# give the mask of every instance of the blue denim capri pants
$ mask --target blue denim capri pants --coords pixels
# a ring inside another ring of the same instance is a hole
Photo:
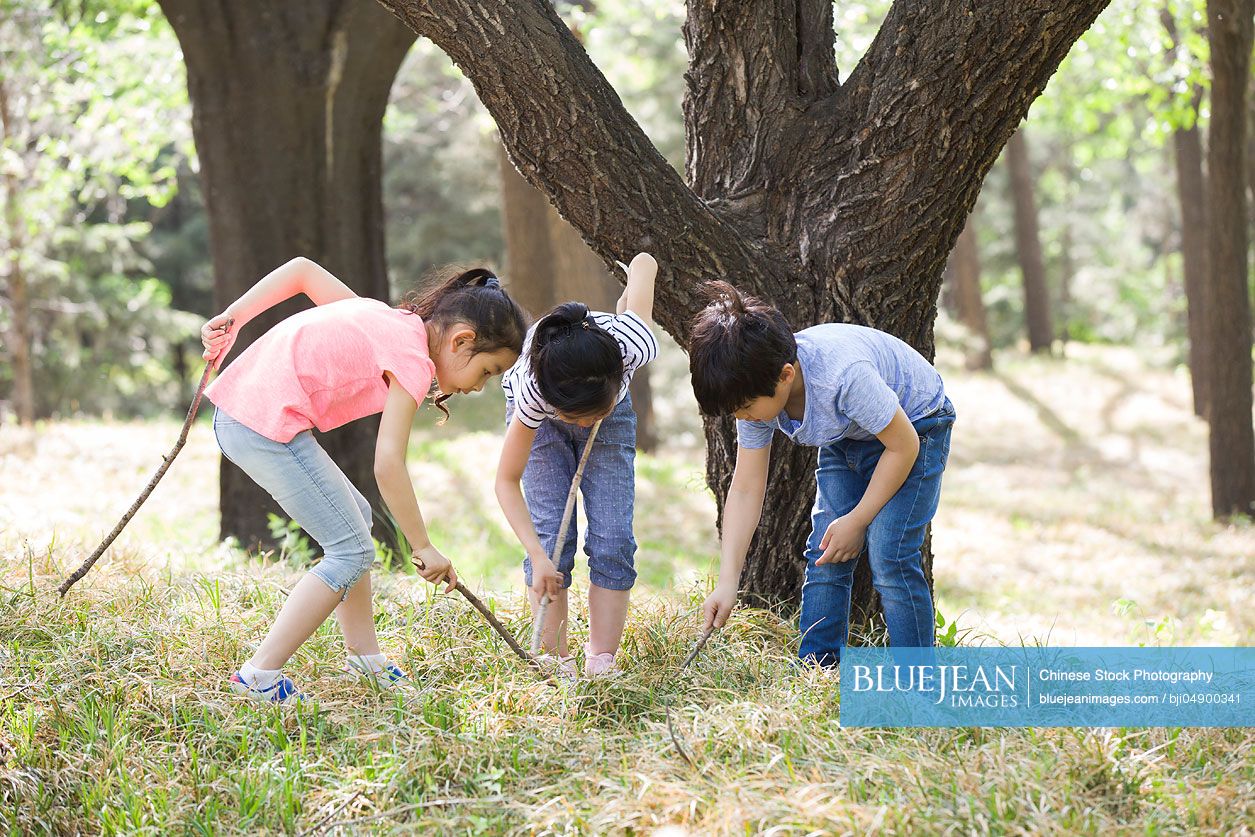
[[[580,486],[587,523],[584,542],[592,585],[612,590],[632,589],[637,576],[633,561],[637,547],[633,532],[634,490],[634,466],[636,447],[636,417],[629,395],[601,423]],[[547,417],[537,430],[521,483],[530,514],[546,554],[552,556],[567,496],[591,429]],[[573,513],[563,552],[556,563],[565,589],[571,585],[578,537],[578,508]],[[532,582],[531,557],[523,556],[524,579],[529,587]],[[507,426],[513,415],[513,403],[507,402]]]
[[[368,573],[376,556],[370,532],[372,513],[369,503],[314,438],[311,431],[303,431],[286,443],[276,442],[243,425],[218,408],[213,419],[214,433],[223,455],[243,471],[274,498],[289,517],[301,526],[321,547],[324,556],[310,571],[344,599],[362,574]]]

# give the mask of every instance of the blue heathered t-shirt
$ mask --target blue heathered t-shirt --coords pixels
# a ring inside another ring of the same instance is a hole
[[[872,328],[849,324],[822,324],[795,333],[806,398],[803,421],[794,421],[783,410],[774,421],[737,421],[738,443],[745,448],[767,447],[777,427],[798,444],[819,447],[841,440],[870,440],[885,429],[900,405],[912,423],[940,408],[945,400],[944,384],[937,370],[913,348],[895,336]]]

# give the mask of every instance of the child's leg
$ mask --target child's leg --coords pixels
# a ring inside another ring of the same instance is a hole
[[[568,589],[564,588],[560,590],[556,596],[552,596],[546,609],[545,622],[541,636],[541,650],[545,653],[555,653],[565,658],[569,653],[568,634],[567,630],[569,618],[569,602]],[[526,591],[533,614],[539,610],[540,597],[528,586]]]
[[[633,532],[634,490],[634,468],[636,436],[636,418],[629,396],[625,398],[601,424],[581,485],[587,519],[586,536],[584,549],[589,559],[590,574],[588,654],[615,654],[620,644],[628,610],[630,591],[636,579],[634,557],[637,547]]]
[[[260,670],[278,669],[346,597],[361,575],[368,572],[375,556],[368,525],[344,475],[309,432],[302,433],[286,444],[272,441],[239,424],[220,411],[215,417],[215,430],[223,453],[273,496],[289,517],[297,522],[323,549],[324,557],[294,588],[250,664]]]
[[[578,463],[579,450],[574,447],[566,425],[552,420],[545,420],[537,431],[523,476],[522,487],[533,523],[546,554],[552,556],[568,494]],[[567,655],[568,589],[571,583],[576,545],[578,540],[577,511],[573,510],[562,552],[556,565],[562,577],[562,592],[552,599],[546,611],[540,646],[547,652]],[[540,598],[531,592],[532,575],[530,557],[525,555],[523,568],[529,599],[535,612]]]
[[[348,595],[334,610],[344,636],[347,650],[353,655],[364,656],[379,654],[380,650],[373,620],[373,608],[371,574],[366,572],[351,589]],[[374,517],[368,502],[346,477],[345,482],[355,499],[369,530]]]
[[[938,508],[942,476],[948,457],[953,415],[936,420],[927,418],[915,424],[920,436],[920,448],[915,464],[903,485],[877,515],[867,530],[867,552],[874,585],[880,595],[891,646],[930,647],[934,644],[935,628],[932,596],[922,566],[921,550],[926,528]],[[879,457],[878,453],[867,458],[867,465],[872,468]]]
[[[849,466],[845,449],[840,444],[819,448],[816,478],[816,497],[812,512],[812,532],[808,539],[805,555],[807,565],[802,592],[799,657],[805,662],[831,667],[838,664],[841,650],[847,642],[851,591],[856,561],[816,564],[823,551],[820,544],[829,525],[838,518],[850,512],[861,498],[867,487],[867,482]]]

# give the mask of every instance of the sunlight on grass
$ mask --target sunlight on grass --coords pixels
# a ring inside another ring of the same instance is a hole
[[[130,504],[177,435],[178,420],[144,423],[77,421],[0,431],[0,824],[9,832],[438,831],[464,833],[646,833],[668,824],[683,833],[980,832],[1235,832],[1255,820],[1254,737],[1249,729],[842,729],[837,676],[794,667],[795,626],[765,612],[740,610],[687,673],[674,672],[696,636],[695,612],[717,562],[713,501],[705,488],[694,418],[670,417],[674,445],[638,460],[637,536],[640,577],[617,680],[556,687],[536,681],[459,597],[438,595],[414,576],[377,572],[377,626],[384,646],[414,677],[414,688],[384,696],[342,676],[341,639],[330,621],[298,652],[288,669],[317,703],[287,711],[258,709],[234,699],[221,685],[261,636],[301,569],[216,543],[217,458],[208,426],[201,422],[163,483],[96,570],[63,601],[54,588]],[[1067,363],[1006,355],[993,377],[942,366],[959,416],[934,536],[937,603],[963,642],[1082,644],[1250,644],[1255,636],[1255,529],[1207,521],[1205,428],[1189,414],[1187,382],[1122,350],[1073,347]],[[529,628],[520,597],[520,552],[492,496],[491,477],[500,443],[501,401],[487,395],[455,404],[453,423],[440,429],[424,410],[413,440],[410,469],[436,541],[518,636]],[[698,774],[676,755],[667,737],[664,703],[671,700]],[[587,634],[586,606],[578,595],[571,628],[575,647]],[[586,564],[580,559],[576,587],[586,589]]]

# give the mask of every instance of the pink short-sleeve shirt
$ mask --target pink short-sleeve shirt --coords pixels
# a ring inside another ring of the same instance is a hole
[[[406,391],[420,404],[431,388],[435,369],[429,355],[425,326],[418,315],[371,298],[352,298],[312,308],[286,318],[255,341],[221,373],[204,394],[238,422],[270,439],[286,443],[303,430],[314,428],[324,432],[383,410],[389,386],[383,372],[391,372]]]

